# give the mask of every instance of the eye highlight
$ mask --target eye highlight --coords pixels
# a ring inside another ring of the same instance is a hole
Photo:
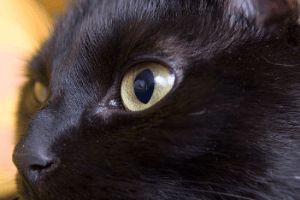
[[[48,91],[47,87],[45,87],[42,83],[38,82],[35,82],[34,87],[34,93],[35,97],[37,100],[37,101],[41,103],[45,101],[48,93]]]
[[[175,80],[175,75],[173,71],[169,68],[157,63],[148,62],[144,62],[137,65],[130,69],[125,75],[122,80],[121,85],[121,98],[126,109],[132,111],[140,111],[148,108],[152,106],[158,102],[166,96],[172,88],[174,84]]]

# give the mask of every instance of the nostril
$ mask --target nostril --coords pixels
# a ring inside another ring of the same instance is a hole
[[[44,170],[49,169],[53,166],[54,163],[48,163],[50,164],[46,164],[45,166],[35,164],[30,167],[31,172],[32,171],[35,171],[40,172]]]
[[[34,184],[45,175],[46,175],[55,168],[55,164],[52,162],[49,163],[44,165],[38,164],[34,164],[28,167],[24,174],[29,181]]]
[[[13,157],[13,161],[17,168],[20,173],[29,184],[37,184],[56,168],[58,166],[59,160],[57,156],[53,153],[50,146],[51,144],[48,139],[43,137],[45,135],[36,135],[31,132],[28,132],[32,134],[30,134],[23,140],[19,142],[16,146],[14,150]]]
[[[49,171],[54,168],[54,163],[48,163],[50,164],[42,165],[36,164],[32,165],[29,167],[29,171],[31,171],[31,173],[38,173],[39,176],[48,171]]]
[[[34,155],[33,153],[28,154],[24,153],[20,154],[16,153],[14,155],[14,159],[13,159],[18,169],[28,181],[32,184],[36,184],[38,181],[56,168],[57,164],[52,157],[46,156],[42,154],[38,155],[38,154]]]
[[[27,180],[31,182],[33,184],[37,183],[39,180],[45,176],[50,172],[54,170],[56,165],[55,164],[53,161],[49,162],[48,162],[44,160],[40,160],[40,162],[36,164],[30,164],[30,162],[29,161],[27,166],[25,166],[24,176],[25,175],[27,179]],[[35,161],[36,163],[36,160]]]

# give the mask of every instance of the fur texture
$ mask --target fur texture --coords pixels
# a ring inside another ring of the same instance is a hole
[[[18,142],[14,154],[14,161],[19,171],[17,179],[19,188],[20,200],[96,200],[105,199],[178,200],[195,199],[199,200],[230,199],[248,200],[253,199],[276,200],[287,199],[300,199],[300,86],[299,27],[297,21],[298,9],[289,9],[276,21],[277,13],[260,18],[260,13],[251,15],[226,1],[197,0],[80,0],[75,2],[57,25],[52,35],[28,65],[28,80],[22,90],[18,116]],[[124,74],[134,65],[146,61],[159,63],[173,69],[176,76],[175,86],[164,99],[147,110],[136,112],[125,111],[120,95],[120,83]],[[34,98],[34,86],[38,81],[48,88],[48,96],[42,104]],[[27,161],[37,156],[43,157],[43,161]]]

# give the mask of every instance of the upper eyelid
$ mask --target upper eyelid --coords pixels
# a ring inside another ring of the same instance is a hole
[[[159,57],[160,56],[150,55],[139,55],[141,56],[132,57],[134,58],[130,59],[121,66],[117,72],[117,76],[119,80],[119,85],[121,82],[121,80],[123,76],[124,76],[127,71],[136,65],[140,63],[147,62],[152,62],[160,64],[164,66],[166,66],[172,69],[173,69],[173,66],[170,65],[168,61],[163,58]]]
[[[44,86],[49,87],[50,82],[50,78],[47,75],[40,73],[29,67],[28,66],[25,76],[27,79],[28,80],[34,81],[35,82],[39,82],[43,84]]]

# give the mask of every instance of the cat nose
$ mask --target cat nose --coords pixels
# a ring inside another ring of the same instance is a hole
[[[13,161],[21,174],[32,184],[36,184],[41,178],[45,176],[56,168],[57,164],[54,157],[47,149],[48,146],[43,142],[39,141],[35,138],[26,138],[25,142],[20,142],[16,147],[14,151],[13,157]]]

